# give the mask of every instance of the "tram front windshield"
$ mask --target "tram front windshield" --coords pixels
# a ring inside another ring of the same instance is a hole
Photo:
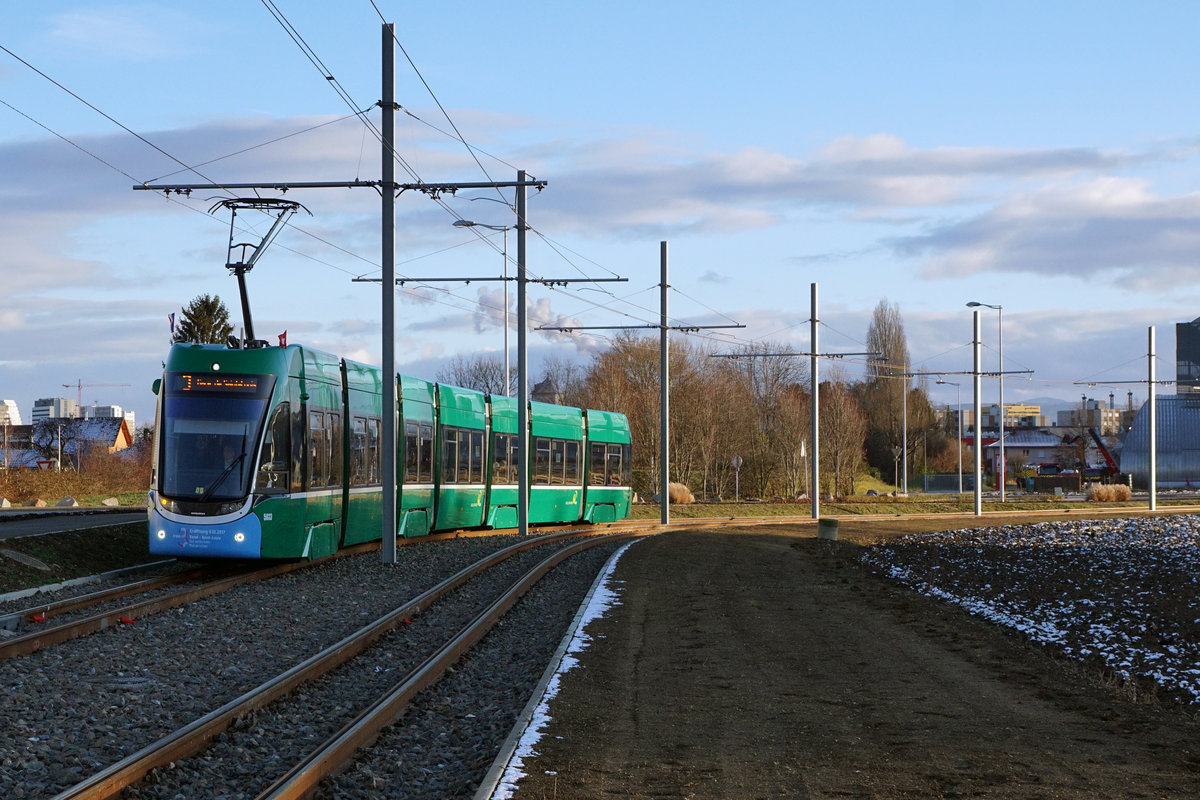
[[[276,376],[203,373],[166,373],[160,439],[159,493],[168,499],[199,503],[239,500],[247,496],[259,439]]]

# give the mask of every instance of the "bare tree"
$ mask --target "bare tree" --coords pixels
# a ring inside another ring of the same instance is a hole
[[[456,356],[448,366],[438,372],[435,377],[438,382],[491,394],[506,394],[503,361],[501,357],[489,354],[470,357]]]
[[[835,495],[848,495],[854,493],[854,482],[863,461],[863,449],[867,428],[866,419],[841,369],[834,369],[820,387],[821,397],[820,410],[822,475],[827,488]]]

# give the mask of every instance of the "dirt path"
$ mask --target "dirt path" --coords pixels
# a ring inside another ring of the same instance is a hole
[[[597,637],[551,706],[552,720],[516,796],[521,800],[552,798],[924,798],[951,797],[1042,798],[1200,798],[1200,724],[1179,711],[1132,704],[1097,682],[1097,675],[1061,662],[1010,634],[873,577],[858,566],[856,544],[815,540],[810,527],[799,535],[762,534],[762,529],[668,533],[639,543],[624,556],[615,575],[624,585],[622,604],[588,630]]]

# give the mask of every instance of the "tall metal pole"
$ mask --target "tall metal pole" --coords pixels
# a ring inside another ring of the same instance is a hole
[[[527,373],[528,363],[526,284],[526,174],[524,170],[518,170],[516,193],[517,264],[518,270],[517,281],[518,329],[517,341],[518,359],[518,462],[519,468],[518,533],[523,536],[528,534],[530,491],[529,429],[529,397]]]
[[[1155,326],[1149,326],[1148,333],[1148,375],[1149,447],[1148,456],[1149,478],[1148,482],[1149,496],[1149,510],[1156,510],[1156,492],[1157,472],[1156,467],[1157,445],[1156,416],[1156,389],[1155,366],[1156,351],[1155,340]]]
[[[661,524],[669,525],[670,513],[669,482],[669,347],[668,306],[668,242],[663,240],[660,244],[660,438],[660,458]]]
[[[814,282],[810,285],[811,289],[810,333],[811,345],[810,370],[811,376],[811,404],[810,437],[812,442],[810,494],[811,515],[814,520],[818,520],[820,511],[819,455],[820,451],[819,436],[819,366],[818,327],[819,323],[818,310],[818,284]]]
[[[982,515],[982,478],[981,421],[982,408],[981,403],[981,354],[980,331],[980,313],[977,308],[973,313],[973,379],[974,399],[973,403],[974,419],[974,513],[977,517]]]
[[[1001,503],[1005,502],[1006,473],[1005,436],[1006,408],[1004,402],[1003,351],[1003,328],[1002,305],[998,305],[998,352],[999,372],[998,379],[1000,414],[1000,421],[999,430],[1000,434],[999,449],[1000,464],[998,472],[999,478],[999,495]]]
[[[908,484],[907,468],[908,464],[907,431],[907,401],[909,376],[905,375],[903,378],[902,389],[902,445],[903,449],[902,458],[902,485],[901,492],[903,496],[907,496]]]
[[[383,447],[382,460],[383,504],[381,517],[382,535],[382,562],[388,564],[396,563],[397,505],[396,467],[397,461],[397,424],[396,371],[394,342],[395,320],[395,285],[394,222],[395,186],[394,161],[394,29],[392,24],[384,24],[382,30],[382,164],[381,181],[382,211],[382,264],[383,270],[381,286],[382,304],[382,427]]]

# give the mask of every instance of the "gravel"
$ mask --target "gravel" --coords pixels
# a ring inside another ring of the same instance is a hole
[[[519,536],[465,538],[400,548],[397,565],[382,565],[377,554],[348,557],[237,589],[189,605],[0,664],[0,797],[17,798],[50,796],[166,735],[312,655],[490,552],[515,543]],[[229,754],[217,756],[260,777],[275,758],[269,751],[248,749],[294,738],[296,749],[342,723],[331,721],[339,709],[371,694],[361,671],[343,682],[348,691],[319,688],[297,692],[301,712],[306,704],[312,713],[272,724],[264,711],[241,723],[228,737]],[[482,601],[473,581],[439,612],[422,614],[397,637],[386,638],[372,651],[370,673],[383,683],[402,675],[419,647],[414,636],[434,636],[436,630],[456,628]],[[154,787],[173,785],[166,769],[144,796],[173,797]],[[195,783],[185,796],[218,796],[225,791],[213,783],[213,791],[197,791]],[[245,786],[230,790],[229,797],[242,797]],[[516,557],[527,565],[537,554]],[[535,681],[542,668],[532,669]]]

